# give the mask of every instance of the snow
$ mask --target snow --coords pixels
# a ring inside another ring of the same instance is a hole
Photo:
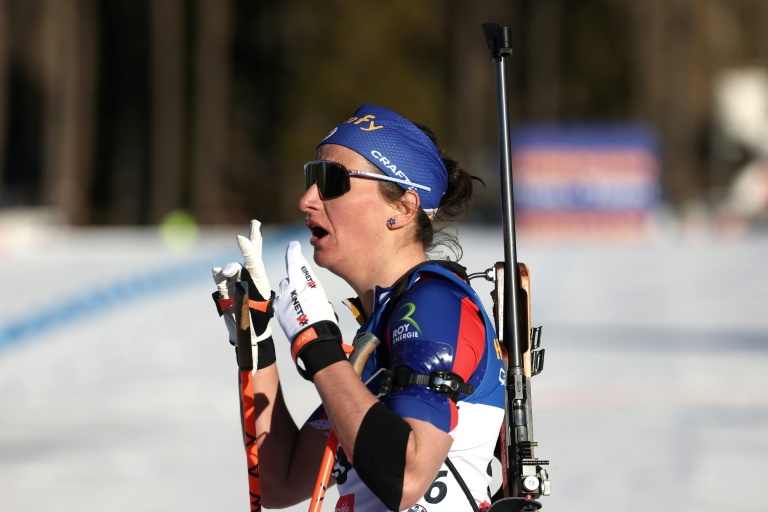
[[[210,266],[239,258],[233,236],[246,227],[203,230],[196,244],[184,252],[166,246],[155,229],[65,230],[2,249],[0,261],[0,510],[19,512],[46,510],[136,512],[248,510],[247,477],[240,434],[235,357],[211,300]],[[541,498],[545,510],[639,512],[666,509],[701,512],[722,510],[763,511],[768,505],[768,488],[761,483],[768,456],[768,281],[768,236],[754,235],[736,239],[685,236],[669,231],[640,244],[556,244],[520,237],[518,255],[531,269],[534,325],[543,325],[542,344],[547,349],[544,372],[532,380],[537,456],[551,461],[552,496]],[[466,266],[473,272],[485,270],[503,256],[500,228],[460,226]],[[290,411],[300,423],[319,402],[312,386],[300,379],[292,367],[286,341],[276,327],[278,362]],[[294,226],[265,226],[265,261],[273,287],[284,276],[283,252],[289,239],[307,240],[303,230]],[[355,323],[340,302],[350,291],[337,277],[316,269],[350,337]],[[489,303],[491,284],[478,279],[472,284]],[[333,510],[336,493],[330,490],[324,510]],[[307,510],[306,503],[286,510]]]

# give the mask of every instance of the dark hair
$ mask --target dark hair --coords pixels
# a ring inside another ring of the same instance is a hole
[[[464,167],[462,163],[448,154],[438,140],[433,130],[426,126],[418,123],[413,123],[427,135],[437,148],[448,172],[448,185],[432,222],[423,209],[419,209],[416,219],[415,239],[421,242],[426,252],[441,252],[434,250],[440,246],[445,246],[453,253],[457,261],[462,258],[463,252],[456,234],[447,232],[448,223],[463,218],[469,212],[474,200],[474,179],[484,185],[483,181],[479,178],[470,174],[469,170]],[[385,199],[391,202],[398,202],[405,193],[405,189],[397,184],[391,182],[379,181],[380,190]],[[447,254],[444,259],[451,259]]]

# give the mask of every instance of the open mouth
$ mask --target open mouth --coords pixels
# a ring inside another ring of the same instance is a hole
[[[309,228],[311,232],[313,237],[319,240],[326,236],[328,233],[326,230],[317,225],[311,223],[307,223],[307,227]]]
[[[327,231],[319,227],[312,227],[311,230],[313,236],[319,238],[317,239],[321,239],[329,233]]]

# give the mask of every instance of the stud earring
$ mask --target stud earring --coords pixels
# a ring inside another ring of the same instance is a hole
[[[389,218],[387,222],[387,225],[390,227],[394,226],[396,222],[394,218]]]

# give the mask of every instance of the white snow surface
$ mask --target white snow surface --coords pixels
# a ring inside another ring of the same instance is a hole
[[[196,244],[184,253],[166,248],[155,229],[66,230],[0,252],[0,511],[156,512],[249,511],[245,458],[240,434],[235,357],[211,300],[210,265],[238,259],[234,227],[203,230]],[[534,325],[543,325],[542,342],[546,350],[545,369],[532,384],[537,456],[551,461],[552,496],[541,498],[545,510],[574,512],[761,511],[768,509],[768,486],[763,485],[768,447],[768,237],[760,234],[731,239],[665,233],[642,244],[554,244],[520,237],[517,256],[531,268]],[[462,262],[473,272],[482,271],[504,256],[500,227],[459,226],[465,254]],[[289,359],[287,342],[275,323],[278,363],[288,404],[299,423],[320,403],[312,386],[299,378]],[[284,275],[283,252],[290,238],[301,240],[309,258],[306,230],[293,226],[264,226],[264,257],[273,288]],[[341,319],[343,333],[351,337],[356,325],[340,301],[351,292],[344,282],[320,268],[316,271]],[[479,279],[472,284],[489,305],[491,284]],[[330,490],[324,510],[332,511],[337,494]],[[161,272],[176,272],[176,281],[159,281]],[[285,510],[307,510],[306,503]]]

